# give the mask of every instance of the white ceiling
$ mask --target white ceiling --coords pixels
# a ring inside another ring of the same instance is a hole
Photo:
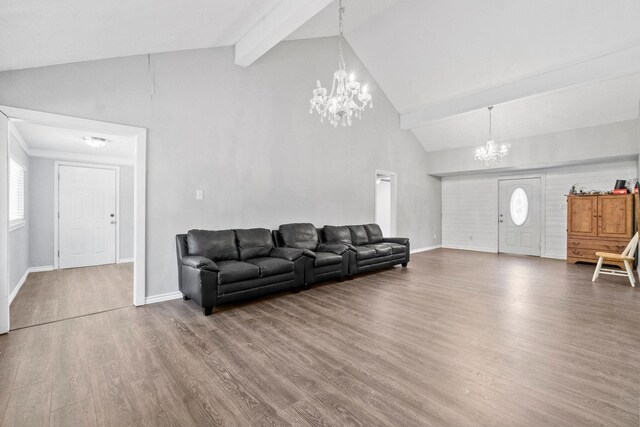
[[[233,45],[280,0],[129,0],[125,2],[97,0],[74,0],[54,1],[32,0],[3,0],[0,9],[0,71],[115,57],[190,49]]]
[[[412,120],[410,127],[427,151],[479,144],[486,139],[486,111],[470,102],[473,96],[518,88],[518,83],[579,65],[584,69],[597,69],[600,77],[565,83],[566,89],[551,88],[540,85],[534,96],[519,95],[495,101],[496,139],[511,139],[637,118],[640,90],[636,75],[621,76],[610,61],[607,66],[612,69],[601,71],[595,61],[621,49],[640,45],[640,0],[484,0],[345,0],[345,35],[349,43],[403,118],[424,111],[448,111],[440,106],[463,105],[455,116]],[[34,0],[4,0],[0,9],[0,70],[13,69],[148,53],[217,46],[232,46],[254,28],[277,25],[267,18],[278,8],[302,5],[302,0],[130,0],[126,3],[91,0],[68,0],[61,2]],[[333,36],[337,33],[337,4],[335,0],[289,35],[287,39]],[[635,68],[624,72],[628,74],[640,71]],[[303,0],[308,8],[314,0]]]
[[[638,104],[640,97],[640,74],[631,75],[525,98],[495,106],[492,113],[493,119],[493,140],[502,141],[599,125],[638,118]],[[412,129],[426,150],[430,151],[484,144],[488,138],[489,116],[485,108],[434,122]]]
[[[50,157],[52,153],[60,153],[62,158],[69,155],[99,157],[114,159],[126,159],[131,160],[135,159],[135,138],[130,136],[106,134],[91,131],[57,127],[23,120],[12,120],[20,135],[26,143],[31,155]],[[86,135],[104,138],[109,140],[104,147],[96,148],[88,146],[83,139]]]

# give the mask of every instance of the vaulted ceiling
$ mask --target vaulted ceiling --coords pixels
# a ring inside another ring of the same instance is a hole
[[[638,0],[487,0],[482,2],[465,0],[345,0],[345,37],[399,112],[401,128],[412,130],[427,151],[474,145],[487,140],[487,106],[495,104],[494,140],[505,140],[637,118],[640,83],[640,4]],[[93,0],[69,0],[61,3],[38,0],[5,0],[0,8],[0,71],[129,55],[218,46],[236,46],[236,63],[247,67],[280,40],[333,36],[337,33],[337,2],[329,0],[129,0],[126,4]]]

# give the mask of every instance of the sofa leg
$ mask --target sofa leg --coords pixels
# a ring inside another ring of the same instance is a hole
[[[191,298],[186,295],[183,294],[183,300],[188,301],[191,299]]]
[[[402,263],[402,267],[407,267],[408,263],[404,262],[406,263]]]
[[[212,314],[214,309],[214,306],[207,306],[202,308],[203,314],[206,316],[208,316]]]

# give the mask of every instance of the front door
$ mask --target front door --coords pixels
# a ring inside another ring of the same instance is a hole
[[[541,193],[540,178],[529,178],[525,179],[499,180],[499,252],[506,253],[540,256],[541,250]]]
[[[60,165],[59,171],[59,268],[66,268],[116,263],[116,174],[114,169],[109,169]]]

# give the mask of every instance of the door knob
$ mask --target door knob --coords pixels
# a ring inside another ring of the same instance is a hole
[[[113,224],[116,224],[116,221],[112,221],[109,223]]]

